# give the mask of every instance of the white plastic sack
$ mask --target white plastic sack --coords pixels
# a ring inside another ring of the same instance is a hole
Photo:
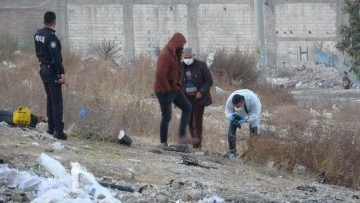
[[[85,169],[81,167],[79,163],[73,163],[71,164],[72,168],[71,172],[72,176],[72,181],[73,179],[72,186],[73,192],[78,193],[84,193],[91,194],[94,198],[95,200],[101,194],[106,197],[105,199],[98,201],[101,203],[122,203],[118,199],[114,198],[110,192],[110,191],[103,187],[98,183],[93,175],[85,170]]]
[[[44,179],[38,187],[37,196],[38,197],[39,197],[46,193],[50,190],[55,189],[62,189],[63,191],[67,191],[69,194],[71,191],[72,181],[70,175],[69,177],[58,179],[51,179],[53,178]]]
[[[70,175],[60,163],[56,160],[48,156],[48,155],[44,153],[43,152],[37,160],[38,163],[42,166],[56,178],[65,178],[70,177]]]
[[[68,190],[64,189],[51,189],[41,196],[33,200],[32,203],[76,203],[93,203],[97,202],[88,198],[80,198],[82,197],[72,198],[70,195]]]
[[[32,190],[37,189],[39,185],[41,182],[41,178],[37,177],[39,176],[32,175],[27,172],[22,172],[15,169],[10,169],[6,167],[7,168],[0,168],[0,181],[2,182],[6,182],[6,186],[12,188],[16,188],[17,186],[20,191],[28,191]]]

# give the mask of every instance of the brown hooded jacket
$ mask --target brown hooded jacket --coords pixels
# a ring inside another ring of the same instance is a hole
[[[161,93],[170,92],[179,92],[181,89],[180,81],[181,83],[180,69],[180,65],[181,53],[177,53],[176,50],[178,48],[183,47],[186,42],[185,37],[180,33],[175,33],[169,41],[167,45],[163,48],[158,57],[156,70],[154,86],[154,93],[163,92]]]

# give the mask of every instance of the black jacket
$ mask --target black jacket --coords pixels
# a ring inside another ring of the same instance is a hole
[[[196,59],[194,59],[194,61],[190,66],[191,73],[192,77],[192,81],[198,90],[202,95],[203,97],[200,102],[202,105],[207,106],[211,104],[212,104],[212,100],[210,92],[210,88],[213,84],[213,81],[211,73],[205,62],[200,61]],[[185,67],[189,65],[186,65],[183,61],[181,64],[181,68],[182,88],[183,92],[186,92],[186,89],[185,82],[186,84]]]
[[[38,30],[36,34],[34,36],[35,48],[36,54],[39,60],[40,64],[43,64],[50,65],[53,70],[55,75],[59,75],[65,73],[62,63],[61,44],[58,38],[55,34],[55,30],[45,27],[42,29]]]

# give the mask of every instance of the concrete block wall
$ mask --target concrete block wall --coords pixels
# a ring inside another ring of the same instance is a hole
[[[240,48],[240,50],[255,51],[255,47],[256,37],[254,29],[254,10],[252,5],[248,4],[200,4],[198,10],[198,26],[199,38],[200,52],[207,53],[205,52],[212,51],[218,47],[224,47],[230,49]]]
[[[6,35],[16,37],[22,45],[29,46],[33,45],[33,36],[37,30],[43,27],[43,16],[45,12],[50,10],[57,13],[57,34],[60,39],[67,39],[66,28],[66,1],[54,1],[34,0],[30,1],[24,0],[0,0],[0,36]]]
[[[52,10],[57,13],[57,34],[62,40],[64,44],[86,55],[95,53],[93,47],[99,44],[105,39],[110,40],[116,38],[122,50],[121,54],[125,61],[130,61],[140,54],[152,55],[154,59],[174,32],[181,32],[188,38],[188,44],[194,48],[197,53],[208,53],[219,47],[224,47],[229,49],[238,48],[245,51],[256,51],[257,47],[256,30],[256,21],[254,13],[254,0],[50,0],[45,5],[43,0],[1,0],[0,5],[0,34],[9,34],[17,37],[24,42],[32,42],[32,37],[36,30],[42,27],[42,18],[45,11]],[[338,28],[344,20],[339,13],[343,1],[335,0],[264,0],[265,16],[265,28],[267,63],[270,67],[284,65],[295,66],[302,63],[315,61],[317,49],[313,46],[319,42],[324,42],[330,48],[323,51],[333,55],[338,54],[333,46],[339,38]]]
[[[91,54],[95,51],[94,47],[100,46],[103,40],[114,40],[122,50],[118,53],[124,56],[124,46],[125,40],[124,29],[123,4],[67,4],[67,11],[68,37],[70,47],[84,54]]]
[[[133,19],[134,35],[135,55],[144,54],[149,54],[156,57],[159,52],[169,40],[172,35],[176,32],[180,32],[187,36],[188,36],[187,25],[187,8],[186,4],[176,4],[160,5],[138,4],[133,4]]]
[[[295,67],[307,63],[317,62],[318,59],[316,54],[320,51],[325,53],[330,57],[343,55],[338,51],[336,50],[335,45],[339,38],[339,34],[338,29],[341,24],[340,22],[342,17],[339,15],[339,11],[342,5],[341,1],[330,0],[326,1],[320,0],[316,1],[312,0],[299,1],[291,0],[286,3],[282,2],[274,5],[274,10],[273,17],[275,21],[275,25],[268,32],[272,32],[276,39],[276,48],[272,44],[267,48],[275,52],[274,58],[268,57],[268,63],[273,62],[271,65],[280,66],[286,66]],[[320,43],[327,45],[320,47],[316,46]]]

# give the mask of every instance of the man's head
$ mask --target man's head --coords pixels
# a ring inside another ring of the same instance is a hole
[[[244,96],[237,94],[235,94],[232,98],[232,103],[235,108],[243,108],[244,106],[245,100]]]
[[[182,57],[185,64],[190,65],[192,64],[194,60],[194,56],[193,49],[190,47],[185,47],[183,50]]]
[[[176,50],[177,53],[181,54],[184,46],[186,43],[187,42],[183,34],[179,33],[175,33],[171,38],[168,43],[169,48],[173,50]]]
[[[54,26],[55,28],[56,22],[56,16],[54,12],[49,11],[45,13],[44,16],[44,22],[43,22],[45,26],[53,28]]]

